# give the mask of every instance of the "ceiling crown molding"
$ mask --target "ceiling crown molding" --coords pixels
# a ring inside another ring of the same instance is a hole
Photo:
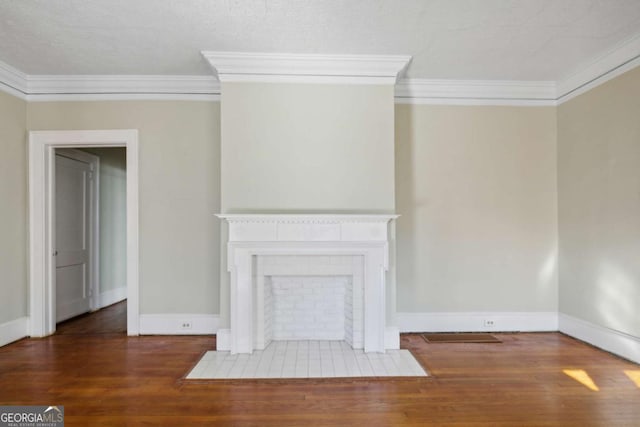
[[[13,67],[1,61],[0,62],[0,89],[24,100],[27,90],[27,75]]]
[[[640,35],[626,41],[561,81],[506,81],[411,79],[400,80],[395,87],[397,103],[467,105],[559,105],[640,65]],[[112,75],[29,75],[0,61],[0,90],[29,101],[162,99],[169,100],[220,100],[220,85],[218,79],[212,76]],[[337,83],[393,84],[411,60],[411,56],[316,55],[270,54],[204,51],[203,55],[214,68],[222,81],[249,81]]]
[[[412,56],[400,55],[340,55],[251,53],[203,51],[202,54],[214,69],[221,82],[244,82],[248,81],[263,82],[333,83],[366,84],[395,84],[397,77],[408,66]]]
[[[27,75],[5,64],[0,63],[0,89],[27,101],[69,101],[92,100],[144,100],[148,99],[159,100],[219,100],[220,88],[219,82],[212,76],[173,76],[151,75]]]
[[[556,93],[556,86],[554,81],[500,81],[478,80],[447,80],[425,79],[409,79],[398,82],[395,89],[395,98],[397,103],[426,104],[475,105],[555,105]]]
[[[640,64],[640,35],[636,35],[615,47],[615,48],[596,58],[587,65],[580,68],[565,78],[557,82],[557,95],[558,103],[562,103],[567,101],[634,68]]]
[[[219,94],[219,83],[211,76],[171,76],[149,75],[33,75],[27,77],[28,95],[53,94],[113,94],[117,93],[134,94]]]

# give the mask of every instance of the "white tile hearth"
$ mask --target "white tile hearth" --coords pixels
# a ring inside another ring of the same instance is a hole
[[[388,350],[384,353],[366,353],[361,349],[352,349],[345,341],[274,341],[264,350],[257,350],[250,354],[232,354],[228,351],[210,351],[206,353],[188,375],[186,379],[251,379],[322,378],[369,377],[424,377],[429,376],[408,350]]]

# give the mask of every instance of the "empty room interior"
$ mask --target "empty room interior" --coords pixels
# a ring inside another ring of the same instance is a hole
[[[335,425],[640,426],[640,0],[445,1],[144,0],[0,1],[0,415],[17,406],[56,407],[68,425]]]

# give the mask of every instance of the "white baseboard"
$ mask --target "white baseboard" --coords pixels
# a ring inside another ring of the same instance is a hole
[[[559,317],[559,330],[563,333],[593,345],[604,350],[640,364],[640,337],[636,337],[625,333],[601,326],[592,323],[560,312]]]
[[[433,313],[397,313],[397,321],[400,332],[495,332],[502,331],[507,332],[558,331],[558,312],[435,312]],[[492,325],[487,324],[486,321],[491,321]]]
[[[97,309],[100,309],[124,300],[127,298],[127,290],[126,286],[102,292],[98,295],[98,305]]]
[[[384,341],[385,345],[385,349],[400,349],[400,332],[398,327],[394,326],[390,326],[385,328],[385,336]]]
[[[0,347],[10,343],[18,340],[25,337],[29,336],[29,318],[25,316],[11,321],[0,324]]]
[[[139,331],[140,335],[211,335],[216,334],[219,326],[219,315],[205,314],[140,314]]]
[[[216,336],[216,351],[230,351],[231,347],[231,333],[230,329],[218,329]]]
[[[79,298],[74,300],[68,301],[64,300],[60,302],[56,307],[56,323],[65,321],[79,315],[86,313],[88,308],[86,300]]]

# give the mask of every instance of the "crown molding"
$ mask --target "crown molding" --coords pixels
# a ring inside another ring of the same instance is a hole
[[[201,53],[215,71],[221,82],[284,82],[307,83],[395,84],[398,76],[408,66],[412,56],[402,55],[341,55],[258,53],[203,51]]]
[[[396,103],[422,104],[467,105],[537,105],[542,106],[555,105],[556,95],[556,87],[554,81],[499,81],[477,80],[448,80],[426,79],[410,79],[400,81],[395,88]]]
[[[28,101],[78,101],[123,100],[219,100],[220,90],[219,82],[212,76],[198,76],[126,75],[27,75],[4,63],[0,63],[0,89]]]
[[[200,101],[219,102],[221,98],[219,94],[208,94],[154,93],[63,93],[61,94],[32,94],[24,96],[24,99],[29,102],[60,102],[83,101]]]
[[[0,90],[4,91],[12,95],[22,99],[25,99],[27,84],[27,75],[15,68],[1,61],[0,62]]]
[[[359,84],[393,84],[411,60],[411,56],[320,55],[271,54],[202,51],[203,55],[217,72],[218,78],[210,76],[112,75],[29,75],[5,63],[0,61],[0,90],[28,101],[174,100],[220,101],[220,81],[287,82]],[[399,104],[551,106],[561,104],[640,65],[640,35],[628,40],[560,81],[507,81],[408,79],[399,80],[395,88],[395,102]]]
[[[557,100],[559,104],[563,103],[632,69],[640,65],[640,34],[627,40],[601,56],[594,59],[587,65],[582,67],[556,83],[557,89]]]
[[[143,75],[32,75],[27,77],[28,95],[55,94],[181,94],[220,94],[219,84],[212,76],[179,76]]]

